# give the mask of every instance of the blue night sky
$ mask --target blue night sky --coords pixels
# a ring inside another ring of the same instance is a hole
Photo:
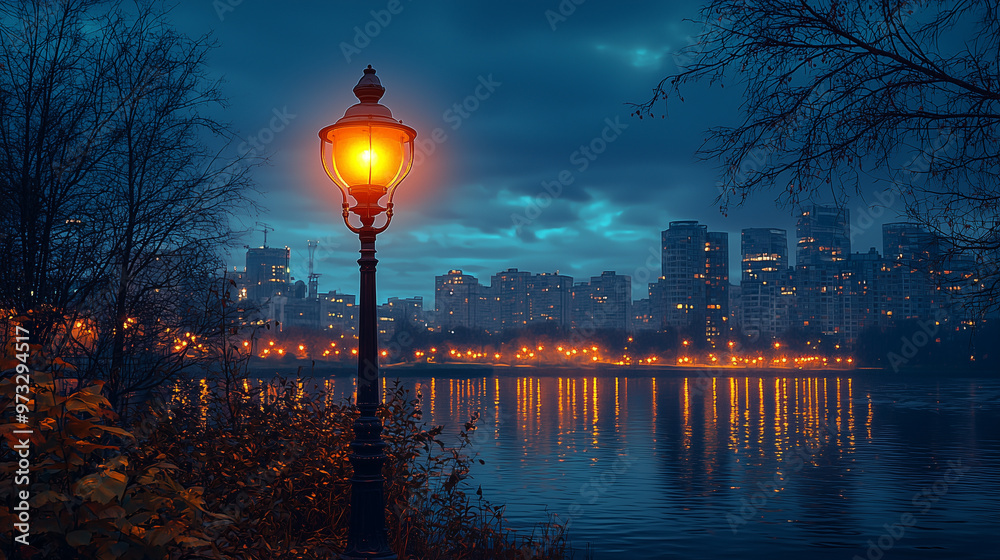
[[[217,114],[246,138],[271,139],[263,148],[269,163],[253,171],[266,212],[243,220],[243,228],[262,220],[277,230],[268,234],[268,245],[292,248],[292,275],[305,281],[308,238],[320,240],[316,266],[321,289],[358,293],[357,238],[342,225],[339,194],[321,170],[317,130],[336,121],[355,100],[351,91],[368,63],[374,66],[387,92],[381,102],[417,131],[426,154],[398,189],[393,225],[379,237],[379,297],[421,295],[432,309],[434,277],[456,267],[489,283],[490,274],[513,267],[534,272],[560,271],[582,281],[607,269],[633,276],[633,298],[645,297],[647,282],[659,275],[659,234],[673,220],[697,220],[730,235],[731,281],[739,282],[739,230],[748,227],[778,227],[788,229],[791,255],[795,252],[793,208],[778,207],[766,192],[723,217],[714,201],[720,173],[715,164],[694,157],[708,126],[735,123],[741,101],[740,87],[687,88],[684,103],[672,102],[668,119],[631,118],[628,102],[646,102],[658,80],[676,70],[675,52],[694,40],[701,26],[683,19],[697,17],[698,2],[583,3],[563,20],[550,20],[560,5],[558,1],[485,3],[386,1],[269,3],[254,1],[181,2],[170,14],[182,32],[194,36],[211,32],[220,45],[210,56],[210,72],[226,81],[222,89],[231,103]],[[856,235],[854,251],[882,246],[878,224]],[[549,201],[541,183],[557,181],[563,171],[568,184],[545,208],[530,205],[532,200]],[[259,230],[247,236],[245,243],[259,247],[263,237]],[[244,266],[242,248],[232,253],[229,265]],[[862,200],[848,202],[855,223]],[[587,155],[579,150],[588,145],[601,152]],[[886,222],[898,218],[890,207]]]

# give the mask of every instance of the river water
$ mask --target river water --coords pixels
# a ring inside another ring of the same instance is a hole
[[[483,412],[474,447],[486,465],[475,464],[473,482],[493,504],[505,503],[508,522],[525,531],[552,515],[567,524],[577,558],[611,559],[808,557],[812,559],[1000,558],[1000,380],[860,376],[716,377],[590,377],[585,370],[520,377],[407,378],[402,383],[423,395],[425,420],[451,427],[450,438],[475,409]],[[353,378],[319,380],[337,399],[354,393]]]

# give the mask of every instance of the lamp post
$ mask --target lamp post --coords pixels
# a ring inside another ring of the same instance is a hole
[[[354,472],[351,482],[351,513],[347,548],[341,559],[397,559],[389,546],[385,526],[384,480],[382,470],[386,457],[381,437],[382,423],[375,413],[380,403],[376,303],[376,235],[387,229],[393,214],[393,193],[412,166],[415,130],[392,118],[390,110],[378,102],[385,91],[370,64],[353,90],[360,102],[348,108],[341,120],[320,130],[321,156],[326,173],[339,188],[343,198],[343,218],[348,228],[360,236],[360,272],[359,334],[357,406],[360,414],[353,426],[355,438],[349,456]],[[385,221],[376,227],[376,219],[383,214]],[[361,225],[352,224],[352,213]],[[379,204],[385,197],[385,207]]]

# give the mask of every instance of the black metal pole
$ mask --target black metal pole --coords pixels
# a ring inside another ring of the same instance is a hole
[[[344,560],[377,559],[398,559],[389,546],[385,524],[385,502],[382,469],[386,459],[384,449],[386,445],[381,439],[382,423],[375,413],[380,403],[378,357],[376,296],[376,268],[375,247],[376,233],[370,225],[360,230],[361,251],[360,265],[359,340],[357,389],[357,404],[360,414],[353,426],[355,438],[349,456],[354,472],[351,482],[351,504],[350,527],[346,551],[340,556]]]

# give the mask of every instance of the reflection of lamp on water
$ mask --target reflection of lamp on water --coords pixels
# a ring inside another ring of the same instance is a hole
[[[375,278],[376,266],[375,236],[387,228],[393,216],[393,193],[412,166],[416,131],[393,119],[389,109],[378,103],[385,91],[370,64],[353,90],[360,102],[347,109],[343,118],[319,131],[322,161],[327,174],[342,192],[342,215],[348,228],[359,235],[361,245],[360,272],[359,349],[351,351],[358,355],[358,382],[357,405],[360,415],[354,424],[355,438],[351,445],[350,461],[353,467],[350,529],[346,550],[341,558],[396,559],[387,542],[382,468],[386,460],[385,444],[381,439],[382,422],[375,414],[382,397],[378,394],[379,382]],[[385,222],[375,227],[375,220],[383,214]],[[351,214],[358,218],[360,225],[351,224]],[[379,203],[385,197],[385,206]]]

